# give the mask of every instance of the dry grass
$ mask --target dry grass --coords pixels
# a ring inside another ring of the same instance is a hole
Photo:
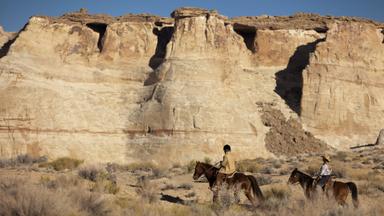
[[[292,192],[286,184],[276,184],[272,186],[274,187],[269,187],[264,193],[265,197],[267,200],[273,198],[275,198],[279,200],[286,199],[288,199],[291,195]]]
[[[113,210],[103,195],[90,192],[76,185],[69,186],[67,181],[64,185],[57,185],[54,187],[48,187],[44,184],[34,184],[26,177],[20,177],[14,176],[6,178],[0,178],[0,215],[23,215],[27,216],[42,215],[53,216],[60,215],[112,215]]]
[[[320,169],[321,159],[317,156],[303,156],[291,158],[285,161],[273,159],[260,159],[240,161],[238,166],[242,171],[255,172],[262,190],[266,199],[258,206],[252,207],[249,202],[243,195],[240,204],[236,204],[237,199],[231,190],[224,190],[220,192],[220,202],[216,205],[211,203],[211,197],[205,197],[208,191],[206,183],[192,183],[191,175],[185,172],[191,173],[195,165],[193,160],[186,167],[176,164],[171,170],[161,169],[151,163],[138,163],[126,165],[109,164],[105,166],[83,166],[69,172],[50,172],[45,169],[36,170],[15,168],[13,174],[21,171],[38,173],[39,177],[34,180],[27,177],[10,178],[0,177],[0,215],[136,215],[140,216],[181,215],[239,215],[243,216],[252,215],[302,215],[321,216],[330,215],[334,216],[349,215],[384,215],[384,175],[382,169],[373,169],[377,164],[362,164],[366,159],[376,163],[383,163],[375,154],[357,153],[348,153],[341,152],[332,156],[331,167],[339,177],[343,177],[342,181],[353,181],[358,185],[360,205],[359,209],[354,209],[350,197],[346,200],[349,206],[341,207],[336,204],[333,199],[327,199],[322,195],[315,201],[306,201],[302,189],[297,185],[292,185],[288,187],[285,183],[294,166],[304,167],[303,171],[315,173]],[[160,192],[184,200],[180,203],[173,203],[160,198]],[[176,169],[181,172],[174,174],[172,169]],[[154,178],[165,174],[166,178]],[[8,168],[3,173],[10,172]],[[269,171],[264,167],[270,167]],[[263,172],[272,174],[260,174]],[[116,187],[122,189],[116,191]],[[284,183],[275,183],[279,181]]]
[[[156,187],[153,183],[148,180],[150,179],[143,177],[139,177],[137,183],[138,188],[136,191],[139,196],[145,201],[149,203],[153,203],[158,201],[159,197],[158,196],[157,188]]]

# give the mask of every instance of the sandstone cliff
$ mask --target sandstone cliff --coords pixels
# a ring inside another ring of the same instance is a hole
[[[382,29],[372,24],[364,24],[357,22],[333,22],[329,27],[326,40],[318,45],[309,61],[309,65],[303,73],[303,95],[301,103],[301,115],[303,120],[315,133],[336,146],[343,146],[355,143],[369,143],[373,141],[384,124],[384,47]]]
[[[147,160],[162,164],[188,161],[209,157],[219,161],[222,147],[225,143],[231,144],[239,158],[266,157],[312,151],[322,151],[327,148],[324,143],[303,130],[299,122],[307,129],[333,146],[346,146],[370,140],[377,134],[376,128],[384,120],[381,99],[378,94],[382,80],[383,50],[381,24],[365,20],[299,14],[291,17],[241,17],[230,19],[213,11],[191,8],[182,8],[174,11],[171,19],[146,14],[115,17],[82,13],[72,13],[57,17],[36,16],[31,18],[25,28],[21,30],[9,48],[1,48],[4,54],[0,60],[0,154],[3,158],[25,153],[54,157],[67,156],[96,161],[111,161],[123,163]],[[332,90],[338,96],[341,90],[351,92],[355,84],[350,79],[349,69],[355,58],[362,62],[354,72],[356,77],[363,77],[365,91],[369,93],[369,114],[379,122],[372,124],[359,113],[353,121],[355,125],[338,134],[328,125],[335,124],[343,125],[346,118],[333,118],[338,113],[354,113],[359,112],[348,104],[365,105],[363,91],[356,92],[354,97],[348,98],[336,96],[332,100],[338,111],[329,111],[328,85],[339,87]],[[265,106],[278,110],[277,124],[265,123]],[[367,129],[353,143],[348,137],[353,135],[360,126]],[[361,38],[354,39],[353,28],[362,28]],[[314,142],[314,148],[300,148],[307,142]],[[359,45],[358,41],[369,38],[365,44]],[[291,130],[297,132],[287,133],[281,130]],[[327,79],[336,76],[337,80]]]

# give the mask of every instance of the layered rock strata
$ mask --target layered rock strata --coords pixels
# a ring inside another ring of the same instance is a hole
[[[384,118],[371,112],[380,112],[380,98],[376,95],[378,86],[371,87],[371,80],[380,83],[382,44],[381,24],[358,19],[324,17],[300,14],[292,17],[242,17],[229,19],[214,11],[192,8],[182,8],[174,11],[171,19],[146,14],[115,17],[104,15],[90,15],[83,12],[67,14],[60,17],[34,16],[7,49],[1,48],[4,54],[0,61],[0,157],[11,157],[20,154],[47,155],[51,158],[67,156],[93,161],[126,163],[148,161],[160,164],[184,163],[209,157],[213,160],[221,160],[222,145],[230,143],[237,157],[242,158],[269,157],[286,154],[273,144],[277,133],[286,134],[291,140],[299,138],[301,144],[318,140],[302,129],[300,123],[314,134],[336,146],[355,145],[344,141],[356,129],[334,134],[326,119],[334,117],[326,109],[326,91],[333,81],[323,81],[324,76],[348,77],[347,66],[357,58],[364,63],[358,66],[370,70],[366,72],[356,71],[357,75],[367,73],[370,81],[365,86],[378,104],[369,106],[369,114],[380,120],[373,126],[363,119],[357,123],[368,128],[356,141],[362,142],[377,133],[376,128]],[[263,109],[260,104],[272,104],[282,122],[291,118],[286,125],[275,130],[263,122]],[[339,113],[347,113],[346,104],[363,104],[360,90],[352,100],[333,97]],[[362,46],[345,41],[355,41],[350,31],[359,27],[367,36],[362,33],[359,39],[368,39]],[[296,146],[291,152],[300,153],[327,148],[322,143],[312,149],[307,144],[303,152]],[[347,78],[339,79],[337,83],[355,88]],[[291,141],[278,140],[278,145],[291,145]],[[371,46],[375,46],[372,53],[368,51]],[[376,70],[376,78],[370,76]],[[343,124],[335,120],[331,124]],[[293,127],[296,133],[288,133]],[[339,93],[339,88],[332,91]],[[371,64],[367,67],[370,58]]]

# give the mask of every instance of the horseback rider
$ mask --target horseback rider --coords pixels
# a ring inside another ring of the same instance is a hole
[[[224,152],[223,160],[220,163],[220,168],[218,172],[214,186],[219,187],[226,179],[227,178],[231,176],[236,172],[235,159],[231,152],[231,148],[230,145],[226,144],[223,148]]]
[[[330,159],[328,156],[324,155],[322,156],[321,156],[323,160],[323,163],[320,169],[320,171],[318,176],[316,179],[316,184],[314,185],[319,185],[324,191],[326,183],[330,180],[332,172],[332,170],[329,165]]]

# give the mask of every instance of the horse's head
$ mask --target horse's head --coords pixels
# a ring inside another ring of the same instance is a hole
[[[197,160],[195,167],[194,176],[193,174],[193,179],[196,180],[204,174],[205,169],[203,165],[203,163],[202,163],[198,161]]]
[[[290,184],[294,184],[298,182],[299,182],[299,172],[297,168],[295,168],[292,172],[288,180],[289,185]]]

